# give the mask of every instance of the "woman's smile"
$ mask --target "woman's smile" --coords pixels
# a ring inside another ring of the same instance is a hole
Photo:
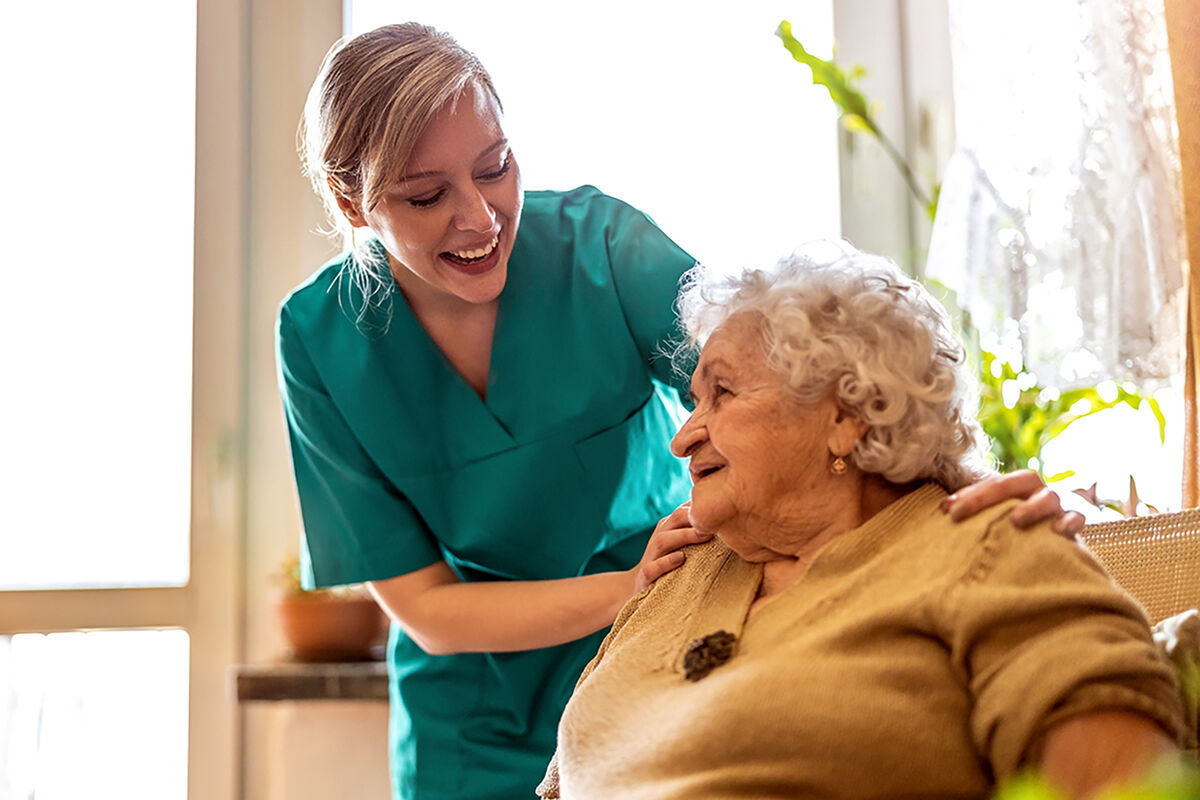
[[[441,252],[440,257],[453,268],[468,275],[480,275],[494,268],[499,262],[501,253],[498,247],[499,241],[499,233],[488,242],[480,247]]]

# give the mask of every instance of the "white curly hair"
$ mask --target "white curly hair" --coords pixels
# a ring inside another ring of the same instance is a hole
[[[759,317],[767,362],[801,401],[812,402],[832,394],[841,407],[870,426],[849,456],[858,468],[899,484],[921,478],[934,480],[953,491],[986,475],[985,437],[977,420],[977,385],[966,369],[966,353],[953,332],[947,312],[920,284],[903,274],[890,259],[858,251],[846,242],[822,241],[807,244],[769,269],[748,269],[737,275],[722,274],[697,266],[685,276],[678,306],[688,341],[682,347],[693,354],[721,324],[736,314],[751,312]]]

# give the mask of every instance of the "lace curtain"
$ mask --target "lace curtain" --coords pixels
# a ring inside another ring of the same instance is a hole
[[[950,0],[952,45],[958,147],[947,168],[929,250],[926,274],[953,288],[979,330],[983,346],[1011,358],[1019,354],[1044,385],[1063,388],[1110,378],[1150,383],[1178,373],[1181,368],[1183,285],[1179,160],[1163,0],[1019,0],[1006,3]]]

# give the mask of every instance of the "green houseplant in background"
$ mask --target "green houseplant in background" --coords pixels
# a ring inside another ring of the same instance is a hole
[[[1145,401],[1158,421],[1160,442],[1165,439],[1165,418],[1155,398],[1144,396],[1134,388],[1116,386],[1113,392],[1102,392],[1100,387],[1078,388],[1059,393],[1049,391],[1038,383],[1034,376],[984,350],[981,354],[980,421],[993,443],[992,453],[999,469],[1005,472],[1027,468],[1041,469],[1041,453],[1044,446],[1077,420],[1120,405],[1126,405],[1136,410]],[[1055,481],[1072,476],[1072,471],[1043,476],[1048,480]]]
[[[877,141],[903,176],[909,189],[932,221],[936,214],[940,185],[935,183],[929,191],[924,190],[910,165],[877,123],[871,111],[871,105],[856,85],[857,80],[866,74],[861,66],[851,67],[849,74],[836,62],[811,55],[793,35],[791,23],[785,20],[779,24],[776,33],[795,60],[810,68],[814,84],[824,86],[841,112],[840,120],[849,130],[871,136]]]
[[[1043,471],[1042,451],[1045,446],[1077,420],[1120,405],[1137,409],[1145,401],[1158,421],[1160,443],[1165,440],[1165,420],[1158,402],[1131,385],[1119,386],[1111,397],[1098,386],[1073,389],[1062,393],[1050,392],[1019,364],[1003,362],[990,352],[978,350],[981,403],[979,421],[992,442],[991,452],[1000,471],[1033,467],[1049,482],[1069,478],[1073,471],[1047,475]],[[940,187],[936,181],[926,190],[908,162],[879,126],[871,110],[872,106],[857,84],[866,72],[860,67],[845,69],[834,61],[813,56],[793,35],[791,24],[786,20],[781,22],[775,32],[794,59],[811,70],[813,84],[823,86],[840,111],[840,122],[851,131],[874,139],[884,150],[903,177],[908,188],[931,221],[936,217]],[[1097,498],[1094,487],[1076,492],[1095,505],[1110,508],[1129,516],[1135,514],[1138,505],[1136,489],[1131,475],[1130,497],[1122,502]],[[974,338],[964,314],[963,338]]]

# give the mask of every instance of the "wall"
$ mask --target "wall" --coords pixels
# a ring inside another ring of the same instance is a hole
[[[845,67],[858,64],[867,70],[859,85],[868,101],[877,104],[872,111],[879,125],[911,165],[927,188],[941,173],[954,147],[953,94],[947,0],[834,0],[834,22],[838,62]],[[865,135],[852,133],[842,128],[839,139],[842,225],[843,235],[860,249],[885,254],[904,266],[916,269],[924,262],[931,224],[910,194],[899,171],[876,141]]]
[[[246,281],[246,413],[247,425],[243,586],[245,610],[242,653],[249,664],[275,660],[285,651],[270,610],[273,575],[285,559],[296,554],[299,524],[274,368],[273,329],[278,305],[287,292],[338,251],[335,245],[315,232],[324,225],[324,213],[306,178],[302,176],[296,150],[296,131],[304,99],[326,49],[341,35],[342,7],[340,0],[249,0],[249,100]],[[384,702],[256,703],[242,706],[241,797],[257,800],[325,800],[330,797],[387,798],[386,739],[387,708]]]
[[[261,703],[248,710],[247,719],[259,733],[258,759],[253,772],[254,784],[247,783],[244,797],[259,800],[325,800],[348,797],[358,800],[387,800],[390,796],[386,746],[388,712],[386,703],[363,701],[320,701],[303,703]]]

